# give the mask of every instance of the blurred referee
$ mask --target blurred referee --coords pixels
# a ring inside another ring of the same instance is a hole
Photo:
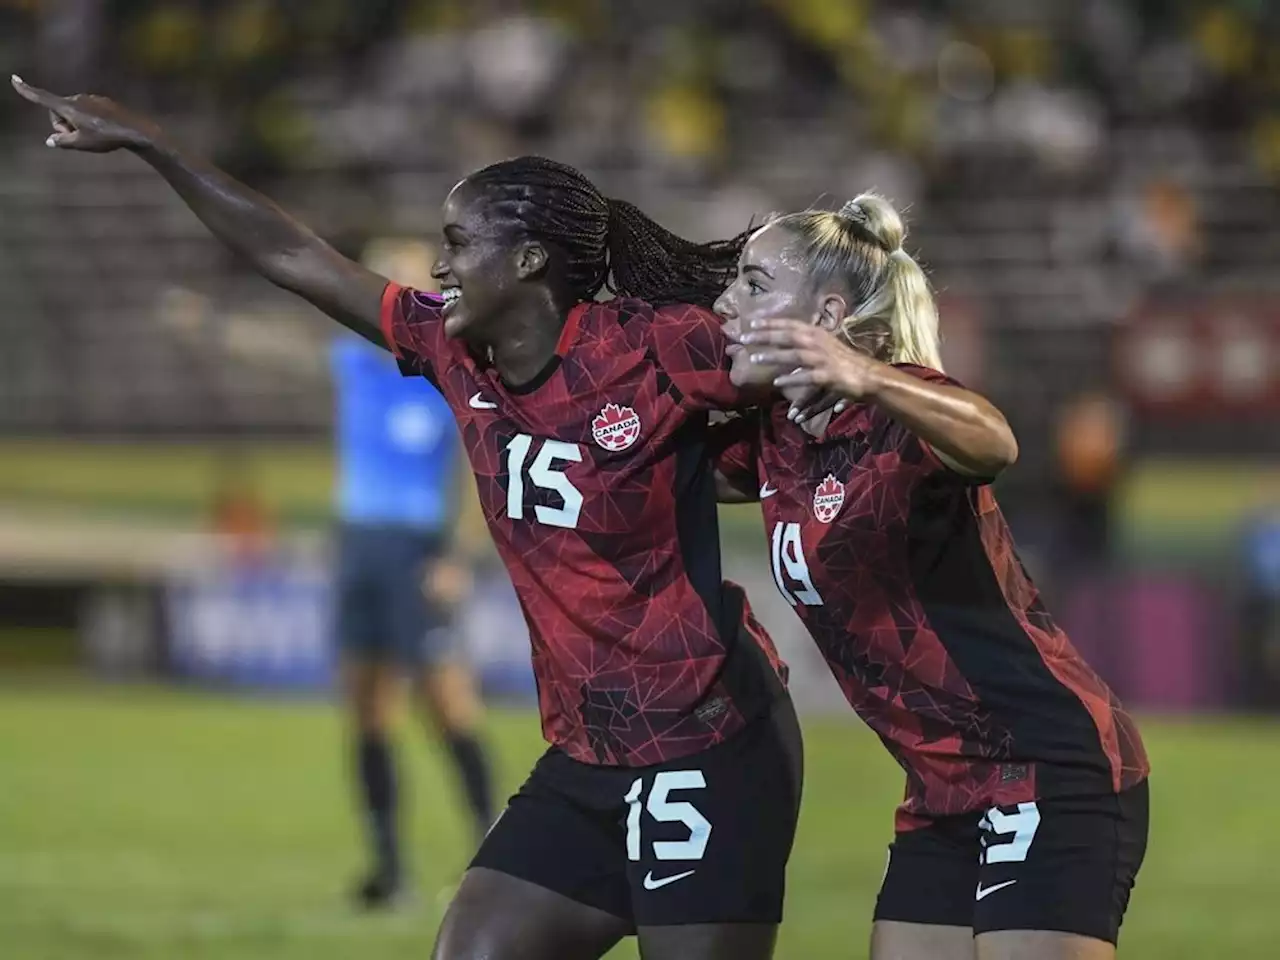
[[[478,837],[493,820],[489,764],[477,733],[481,712],[476,686],[451,622],[453,610],[470,589],[471,567],[454,547],[459,440],[450,409],[441,396],[421,378],[403,378],[392,355],[351,334],[333,341],[332,366],[336,406],[335,443],[338,460],[337,627],[343,682],[353,728],[354,766],[371,844],[372,868],[354,892],[360,905],[372,908],[390,904],[403,889],[404,871],[399,825],[398,778],[390,736],[401,676],[406,674],[431,726],[438,731],[456,767]],[[409,276],[429,268],[430,256],[413,244],[372,249],[369,259],[390,260],[374,267]]]
[[[483,707],[451,615],[471,587],[471,564],[465,554],[486,549],[487,536],[475,496],[460,497],[460,442],[453,416],[443,398],[421,377],[401,377],[392,355],[351,334],[333,340],[311,336],[309,328],[280,320],[266,329],[258,318],[218,316],[201,296],[175,288],[162,302],[158,320],[178,335],[202,340],[202,349],[218,347],[246,362],[312,381],[332,380],[335,398],[335,448],[338,460],[336,622],[344,697],[350,719],[353,765],[371,849],[371,867],[354,890],[358,904],[369,909],[392,905],[404,889],[404,859],[400,832],[399,781],[390,735],[406,675],[428,723],[441,736],[456,769],[478,839],[493,821],[489,762],[478,735]],[[432,251],[419,241],[382,241],[371,244],[365,258],[371,269],[430,290]]]

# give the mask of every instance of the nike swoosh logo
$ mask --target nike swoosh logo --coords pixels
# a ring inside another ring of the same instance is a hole
[[[1015,884],[1017,881],[1016,879],[997,884],[984,889],[979,882],[976,892],[976,900],[981,901],[986,897],[1000,890]]]
[[[646,890],[655,890],[684,879],[694,874],[695,870],[688,871],[656,880],[653,877],[651,871],[646,874],[643,881],[643,885]]]
[[[765,499],[771,497],[777,493],[777,489],[772,487],[767,482],[761,486],[759,493],[759,499]]]
[[[472,408],[482,410],[496,409],[498,405],[496,403],[484,400],[481,393],[478,392],[469,398],[468,404]]]

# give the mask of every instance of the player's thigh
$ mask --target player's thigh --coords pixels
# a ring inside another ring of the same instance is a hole
[[[544,889],[598,912],[612,916],[623,932],[634,932],[621,813],[620,790],[596,791],[609,794],[605,807],[595,805],[592,791],[604,782],[616,784],[616,771],[611,768],[594,768],[572,761],[554,747],[546,752],[486,835],[471,864],[472,869],[502,874]]]
[[[966,926],[954,926],[879,920],[873,924],[871,940],[870,960],[975,960],[976,948],[972,929]]]
[[[685,936],[676,932],[653,931],[649,928],[695,925],[729,926],[746,925],[754,930],[700,930],[698,943],[759,943],[766,939],[759,927],[774,926],[782,921],[787,865],[793,845],[803,783],[803,745],[791,700],[784,699],[725,743],[695,755],[647,768],[627,772],[624,797],[627,840],[627,869],[635,918],[645,942]]]
[[[776,924],[695,924],[675,926],[640,927],[638,932],[639,950],[642,960],[770,960],[774,952],[778,928]]]
[[[989,810],[982,822],[986,840],[973,922],[981,957],[1013,957],[1019,954],[991,952],[1004,942],[1016,946],[1026,938],[994,935],[1033,931],[1055,935],[1039,938],[1063,952],[1051,956],[1111,956],[1110,947],[1115,944],[1146,849],[1148,825],[1148,788],[1145,782],[1122,793],[1052,799]]]
[[[630,931],[627,921],[528,881],[481,867],[473,867],[466,873],[440,927],[432,954],[433,960],[598,960]]]
[[[976,938],[978,960],[1114,960],[1116,949],[1112,943],[1088,937],[1053,931],[1019,930],[986,932]]]

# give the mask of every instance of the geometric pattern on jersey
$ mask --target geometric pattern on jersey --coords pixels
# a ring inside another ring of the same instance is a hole
[[[1120,791],[1143,780],[1150,770],[1137,727],[1104,681],[1090,668],[1050,616],[1014,548],[1011,532],[988,485],[962,477],[942,464],[934,452],[875,403],[857,404],[832,420],[821,440],[787,420],[785,402],[732,419],[712,433],[717,468],[736,488],[754,493],[762,483],[777,491],[760,501],[777,585],[811,633],[846,697],[907,772],[906,798],[898,813],[898,829],[911,829],[925,817],[962,813],[1049,796]],[[938,371],[904,365],[899,368],[928,381],[956,384]],[[834,517],[827,519],[839,492],[844,494]]]
[[[708,410],[737,404],[719,320],[706,310],[683,306],[657,309],[636,299],[584,304],[571,311],[553,361],[529,383],[510,388],[460,340],[445,337],[441,298],[391,284],[383,295],[382,332],[406,375],[422,375],[438,386],[457,419],[486,521],[513,583],[529,630],[544,737],[578,761],[610,765],[647,765],[695,753],[728,738],[781,695],[785,668],[739,587],[722,580],[713,474],[707,459]]]

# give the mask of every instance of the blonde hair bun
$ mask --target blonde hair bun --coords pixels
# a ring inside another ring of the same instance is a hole
[[[868,192],[859,195],[841,207],[839,215],[855,222],[887,253],[893,253],[901,249],[906,237],[906,227],[899,213],[887,199],[873,192]]]

